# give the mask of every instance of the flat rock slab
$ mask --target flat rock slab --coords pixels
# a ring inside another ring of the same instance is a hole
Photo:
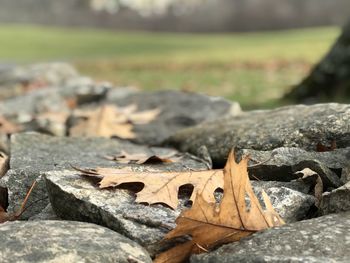
[[[87,223],[63,221],[38,221],[22,222],[18,221],[0,225],[0,254],[1,262],[5,263],[20,262],[26,263],[33,262],[63,262],[67,263],[84,262],[122,262],[126,263],[135,262],[153,262],[145,250],[136,243],[115,232],[103,227],[96,225]]]
[[[175,219],[184,207],[184,200],[182,200],[179,208],[175,211],[161,205],[155,205],[149,206],[135,203],[135,194],[127,190],[119,189],[98,189],[95,183],[71,171],[53,171],[45,174],[51,204],[56,214],[62,219],[71,220],[85,221],[103,225],[116,231],[122,234],[146,247],[151,254],[153,254],[164,248],[158,243],[169,230],[175,228]],[[285,183],[283,188],[281,183],[276,183],[254,182],[254,188],[261,190],[262,187],[270,196],[273,205],[276,209],[288,221],[294,221],[299,219],[306,214],[314,202],[314,197],[292,190],[295,187],[299,188],[303,186],[287,183]]]
[[[211,253],[191,257],[191,263],[211,263],[218,262],[222,263],[245,262],[253,263],[262,262],[334,262],[349,262],[350,254],[350,238],[349,234],[350,228],[350,212],[335,214],[278,227],[259,233],[235,243],[225,245]]]
[[[291,148],[284,147],[280,148],[277,148],[272,151],[261,151],[249,149],[244,149],[237,152],[237,157],[239,160],[243,156],[249,155],[250,157],[249,165],[255,166],[249,169],[249,171],[252,177],[262,180],[269,180],[288,181],[299,178],[295,173],[306,168],[310,168],[319,174],[323,180],[325,186],[336,188],[342,185],[342,181],[340,179],[340,172],[348,164],[350,157],[350,147],[346,148],[336,149],[332,151],[324,152],[307,151],[299,148]],[[253,165],[258,163],[262,163],[260,165],[256,166]],[[335,171],[339,172],[339,175],[335,173]]]
[[[38,213],[47,206],[48,202],[46,189],[44,181],[40,177],[44,172],[71,169],[71,165],[85,168],[108,167],[113,167],[122,166],[113,161],[108,160],[103,157],[117,154],[124,150],[129,153],[154,153],[171,151],[173,150],[162,148],[150,148],[143,146],[136,145],[126,141],[114,139],[94,138],[78,138],[56,137],[33,133],[14,134],[11,138],[11,150],[10,169],[4,177],[0,179],[0,187],[7,188],[9,197],[9,205],[8,210],[12,212],[19,207],[22,202],[27,191],[35,180],[39,180],[28,202],[35,202],[35,204],[23,214],[23,218],[28,218]],[[206,169],[206,165],[186,155],[186,158],[182,158],[179,162],[162,165],[171,170],[197,169]]]
[[[152,122],[146,125],[136,125],[135,130],[138,136],[135,142],[144,144],[153,145],[159,144],[164,140],[178,131],[198,124],[203,122],[215,120],[230,116],[235,116],[241,113],[241,109],[238,103],[229,101],[218,97],[211,97],[195,93],[176,91],[161,91],[149,93],[136,93],[125,97],[112,99],[108,100],[115,103],[119,106],[126,106],[132,104],[136,104],[139,110],[148,110],[158,108],[161,110],[160,115]]]
[[[214,162],[218,166],[223,166],[232,147],[236,147],[239,149],[250,149],[266,151],[281,147],[295,147],[310,151],[316,151],[318,143],[328,147],[335,142],[338,148],[350,147],[350,105],[331,103],[329,104],[319,104],[311,106],[300,105],[284,107],[272,110],[256,111],[246,112],[237,116],[207,123],[191,128],[179,132],[170,138],[166,143],[176,147],[182,151],[187,151],[195,154],[200,147],[204,145],[208,148],[210,154]]]

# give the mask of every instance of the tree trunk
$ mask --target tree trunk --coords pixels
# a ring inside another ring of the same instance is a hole
[[[286,98],[299,102],[315,102],[331,100],[350,101],[350,20],[343,29],[342,33],[329,52],[311,72],[309,76],[307,77],[288,94],[287,93]]]

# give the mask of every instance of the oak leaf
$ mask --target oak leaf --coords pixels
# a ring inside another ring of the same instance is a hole
[[[247,169],[248,158],[243,159],[238,165],[235,161],[233,152],[231,152],[224,170],[224,194],[219,206],[214,202],[209,202],[203,198],[203,193],[198,193],[195,201],[191,209],[183,211],[176,221],[177,225],[175,229],[170,232],[166,235],[165,239],[171,239],[190,235],[192,239],[161,254],[155,260],[156,263],[174,263],[183,262],[188,259],[191,254],[196,254],[208,251],[222,244],[237,241],[258,231],[268,228],[285,224],[280,217],[274,210],[266,193],[262,192],[263,200],[265,204],[265,211],[261,206],[258,199],[253,192],[249,179]],[[246,200],[247,196],[249,199],[249,206]]]
[[[203,199],[209,202],[214,202],[215,200],[213,193],[217,189],[223,187],[223,170],[217,170],[192,171],[180,172],[163,172],[157,171],[139,172],[135,172],[128,169],[100,168],[89,170],[85,170],[73,167],[74,168],[82,173],[82,175],[96,177],[100,178],[99,187],[102,188],[115,187],[127,183],[140,183],[144,184],[144,188],[139,192],[137,194],[136,202],[152,204],[159,203],[165,204],[174,209],[178,206],[179,201],[178,194],[180,187],[189,184],[193,186],[193,190],[190,199],[193,203],[198,191],[202,194]]]
[[[94,110],[86,111],[77,111],[75,115],[82,119],[77,124],[70,128],[70,136],[79,136],[92,137],[96,136],[103,137],[108,137],[116,136],[125,139],[131,139],[136,138],[136,134],[133,131],[133,124],[147,124],[156,118],[160,112],[159,108],[147,111],[137,112],[137,106],[131,105],[124,108],[120,108],[113,105],[104,105]]]
[[[70,135],[75,137],[79,136],[88,137],[92,137],[97,136],[110,138],[108,137],[116,136],[125,139],[131,139],[136,137],[136,134],[132,130],[134,125],[127,123],[123,115],[118,114],[118,110],[115,106],[111,105],[105,105],[95,110],[89,111],[83,113],[79,113],[80,117],[82,117],[82,120],[72,127],[70,129]]]

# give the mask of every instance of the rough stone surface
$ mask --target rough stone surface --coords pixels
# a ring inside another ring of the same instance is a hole
[[[265,191],[269,197],[274,208],[285,221],[289,223],[299,221],[306,218],[310,212],[311,208],[315,203],[315,197],[310,195],[304,194],[300,192],[291,189],[287,187],[271,187],[267,188],[259,187],[254,187],[254,190],[258,197],[260,196],[261,190],[265,189]]]
[[[28,189],[35,180],[39,180],[30,197],[29,202],[37,201],[34,205],[24,213],[23,218],[28,218],[40,212],[48,203],[46,190],[44,182],[41,177],[44,172],[56,170],[70,169],[72,165],[85,168],[106,167],[116,166],[115,162],[108,160],[103,157],[117,154],[123,150],[129,153],[146,152],[150,151],[149,147],[135,145],[126,141],[100,138],[78,138],[56,137],[32,133],[14,134],[11,138],[11,152],[10,169],[6,175],[0,179],[0,187],[8,188],[10,206],[8,211],[14,211],[21,203]],[[206,169],[205,164],[193,159],[189,158],[183,158],[181,162],[167,165],[168,169]],[[167,151],[167,149],[154,148],[151,152]]]
[[[192,263],[214,263],[218,262],[222,263],[245,262],[255,263],[260,262],[322,262],[348,262],[350,257],[350,238],[349,234],[350,228],[350,212],[335,214],[278,227],[255,234],[236,243],[232,243],[221,247],[212,253],[194,256],[190,259]]]
[[[348,182],[350,182],[350,164],[348,165],[342,170],[341,179],[344,184]]]
[[[21,262],[25,263],[34,262],[63,262],[67,263],[84,262],[112,262],[128,263],[133,262],[153,262],[146,251],[136,243],[115,232],[103,227],[92,224],[78,222],[48,221],[36,221],[22,222],[18,221],[0,225],[0,252],[1,262],[6,263],[10,263]]]
[[[32,119],[34,114],[49,112],[61,112],[68,111],[68,107],[62,96],[59,94],[58,89],[50,88],[52,89],[47,88],[33,91],[24,95],[15,97],[4,101],[0,102],[0,111],[2,115],[6,117],[13,118],[16,122],[20,123],[24,123],[28,122]]]
[[[47,188],[49,193],[50,201],[57,215],[61,218],[68,220],[74,220],[85,221],[100,224],[108,227],[145,246],[152,254],[163,248],[155,243],[162,239],[167,232],[175,226],[175,218],[179,215],[180,211],[184,206],[185,200],[182,200],[179,208],[175,211],[161,205],[146,206],[142,204],[135,204],[135,195],[127,190],[119,189],[98,189],[95,184],[71,171],[56,171],[46,173]],[[286,183],[284,184],[271,182],[267,183],[258,181],[253,184],[257,190],[265,189],[268,194],[271,194],[271,199],[272,203],[287,221],[292,221],[299,220],[302,214],[307,214],[314,201],[313,197],[290,189],[304,187],[299,183]],[[283,185],[287,187],[280,187]]]
[[[188,151],[195,154],[198,148],[204,145],[207,147],[213,160],[214,164],[221,166],[225,163],[228,153],[233,146],[239,149],[250,149],[266,151],[281,147],[296,147],[310,151],[315,151],[319,143],[327,146],[336,141],[337,149],[341,148],[350,147],[350,127],[349,123],[350,115],[350,105],[342,104],[330,103],[328,104],[318,104],[310,106],[298,105],[279,108],[273,110],[253,111],[244,113],[237,116],[202,124],[179,132],[170,138],[166,143],[174,146],[182,151]]]
[[[347,184],[330,192],[325,192],[322,197],[320,208],[321,215],[322,214],[337,213],[350,210],[350,182],[347,183]]]
[[[298,178],[295,172],[308,168],[312,169],[320,175],[324,183],[325,187],[331,187],[336,188],[342,185],[340,178],[340,172],[342,168],[346,166],[350,157],[350,147],[335,150],[327,152],[320,152],[306,151],[299,148],[289,148],[284,147],[280,148],[277,148],[272,151],[260,151],[248,149],[244,149],[237,152],[237,157],[238,159],[246,155],[250,155],[250,160],[249,165],[253,165],[259,163],[263,164],[250,168],[249,171],[251,176],[264,180],[270,180],[289,181]]]
[[[151,145],[156,145],[160,143],[171,135],[180,130],[206,121],[210,121],[229,116],[234,116],[240,114],[241,110],[239,104],[217,97],[211,97],[199,94],[186,92],[174,91],[161,91],[149,93],[136,93],[126,97],[112,99],[118,106],[126,106],[132,104],[136,104],[139,110],[148,110],[156,108],[162,109],[157,119],[146,125],[138,125],[134,128],[139,137],[135,141],[138,143],[143,143]]]
[[[28,220],[59,220],[58,216],[55,213],[53,209],[51,204],[49,203],[40,213],[29,218]]]

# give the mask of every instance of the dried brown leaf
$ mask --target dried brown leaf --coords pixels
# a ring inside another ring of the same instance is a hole
[[[140,172],[126,171],[122,169],[106,168],[98,168],[94,170],[86,170],[78,169],[84,175],[97,177],[102,179],[99,183],[100,188],[115,187],[127,183],[143,183],[144,187],[137,195],[136,201],[142,203],[146,203],[150,204],[161,203],[165,204],[174,209],[179,205],[178,192],[181,186],[191,184],[194,188],[190,200],[194,201],[195,197],[198,192],[202,193],[203,199],[209,202],[214,202],[215,200],[213,194],[216,189],[223,187],[223,171],[219,170],[178,172],[162,172],[158,171],[144,172]]]
[[[166,239],[170,239],[189,235],[193,238],[179,247],[175,247],[159,255],[154,262],[159,263],[175,263],[182,262],[188,258],[190,254],[208,251],[221,244],[237,241],[246,236],[250,235],[255,232],[268,228],[285,224],[280,217],[274,210],[265,192],[261,193],[267,210],[263,210],[259,202],[252,189],[249,179],[247,169],[248,158],[243,159],[238,165],[235,161],[233,152],[231,152],[224,170],[224,195],[219,206],[214,202],[209,202],[205,200],[200,192],[197,195],[196,200],[191,209],[183,211],[176,221],[177,225],[175,229],[170,232],[166,235]],[[248,197],[251,205],[248,208],[245,198]]]
[[[159,109],[155,109],[151,110],[132,113],[129,117],[130,121],[135,124],[142,125],[147,124],[156,119],[158,115],[159,115],[161,111]]]
[[[123,108],[119,108],[119,110],[128,120],[134,124],[143,125],[143,124],[147,124],[156,119],[162,110],[155,108],[155,109],[137,112],[138,108],[136,104],[132,104]]]
[[[319,174],[309,168],[305,168],[305,169],[296,172],[295,174],[300,174],[303,176],[297,180],[301,180],[307,183],[310,183],[314,185],[314,195],[316,199],[315,206],[318,207],[319,207],[322,198],[323,190],[323,182]]]
[[[93,137],[97,136],[110,138],[108,137],[116,136],[125,139],[131,139],[136,137],[136,134],[132,131],[133,127],[132,124],[121,121],[121,116],[118,111],[118,108],[112,105],[105,105],[93,111],[82,113],[80,113],[83,117],[85,113],[85,118],[76,125],[70,129],[70,135],[73,136]]]
[[[0,153],[0,178],[5,175],[9,168],[9,160],[8,156],[5,153],[1,152]]]

